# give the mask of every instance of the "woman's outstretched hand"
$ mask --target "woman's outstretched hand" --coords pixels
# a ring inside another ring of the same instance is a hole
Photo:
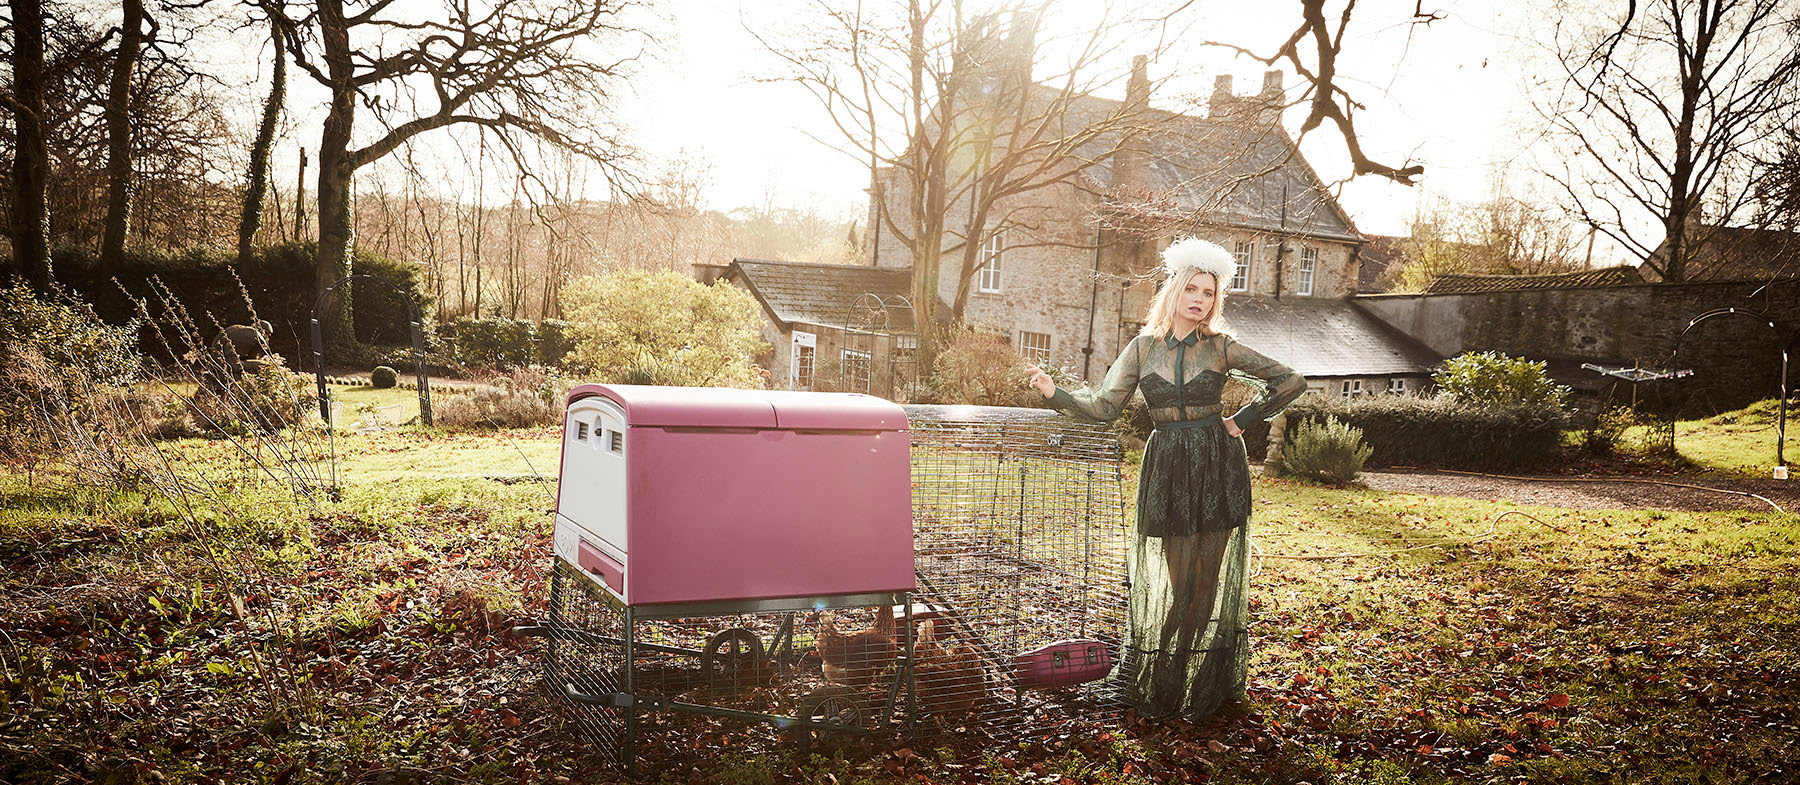
[[[1223,425],[1228,435],[1233,438],[1240,437],[1243,433],[1243,429],[1237,425],[1233,417],[1228,417],[1223,419]]]
[[[1026,370],[1029,376],[1028,384],[1043,395],[1047,399],[1055,394],[1056,385],[1049,375],[1036,365],[1027,365]]]

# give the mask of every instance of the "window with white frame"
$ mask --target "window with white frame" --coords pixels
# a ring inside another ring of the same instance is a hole
[[[1252,260],[1253,244],[1248,242],[1239,241],[1235,243],[1233,255],[1235,264],[1235,269],[1227,290],[1234,292],[1242,292],[1248,290],[1250,265]]]
[[[995,232],[984,245],[982,252],[983,263],[978,272],[978,291],[982,293],[999,293],[1001,289],[1001,261],[1003,245],[1003,233]]]
[[[1341,381],[1341,392],[1343,397],[1347,399],[1351,398],[1360,397],[1363,393],[1363,385],[1361,379],[1351,379]]]
[[[1391,378],[1388,382],[1388,392],[1392,394],[1403,394],[1407,392],[1407,381],[1403,378]]]
[[[847,348],[841,350],[841,361],[846,391],[869,392],[871,387],[871,372],[872,360],[870,352]]]
[[[1021,331],[1019,345],[1021,355],[1029,362],[1042,366],[1048,365],[1050,361],[1051,338],[1050,334],[1025,331]]]
[[[792,345],[791,378],[794,389],[810,389],[813,384],[815,372],[816,335],[796,330],[793,334]]]
[[[1318,248],[1307,246],[1302,248],[1298,271],[1298,278],[1296,286],[1296,294],[1303,296],[1312,296],[1314,287],[1314,280],[1318,259]]]

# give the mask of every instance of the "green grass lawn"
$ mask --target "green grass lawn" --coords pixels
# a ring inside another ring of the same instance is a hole
[[[1084,728],[1001,743],[972,732],[906,742],[854,744],[811,757],[790,748],[707,751],[702,774],[666,772],[665,780],[712,782],[1493,782],[1742,783],[1791,780],[1800,769],[1800,515],[1571,510],[1257,480],[1248,701],[1202,725],[1133,722],[1112,730]],[[555,477],[555,428],[447,434],[417,427],[337,436],[342,494],[308,503],[286,494],[225,442],[189,440],[166,446],[197,478],[171,498],[0,474],[0,781],[467,782],[616,781],[537,690],[541,648],[504,631],[544,612],[554,485],[516,481],[532,471]]]
[[[1700,420],[1677,422],[1675,439],[1676,449],[1684,457],[1703,467],[1729,474],[1762,477],[1769,477],[1776,462],[1778,425],[1778,408],[1775,399],[1768,399],[1739,410]],[[1800,425],[1795,422],[1797,412],[1789,406],[1785,455],[1790,466],[1796,463],[1796,441],[1800,441]]]

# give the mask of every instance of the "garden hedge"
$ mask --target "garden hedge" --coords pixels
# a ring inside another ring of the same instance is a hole
[[[1287,410],[1287,434],[1290,439],[1303,422],[1334,417],[1363,431],[1363,441],[1373,449],[1370,464],[1389,466],[1400,465],[1477,470],[1505,470],[1538,465],[1558,454],[1567,416],[1558,408],[1466,404],[1448,396],[1374,395],[1349,400],[1316,394],[1305,395]]]

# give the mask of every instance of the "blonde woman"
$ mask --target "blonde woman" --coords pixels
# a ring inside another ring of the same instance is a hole
[[[1246,616],[1250,480],[1242,432],[1244,424],[1273,417],[1307,389],[1304,377],[1239,343],[1222,330],[1223,284],[1234,275],[1234,258],[1218,245],[1191,237],[1172,243],[1162,255],[1165,278],[1148,311],[1142,332],[1128,344],[1098,389],[1075,392],[1059,389],[1039,367],[1028,366],[1029,383],[1056,407],[1100,420],[1116,419],[1134,389],[1142,390],[1155,428],[1144,450],[1137,501],[1137,527],[1131,557],[1131,648],[1122,665],[1142,714],[1204,718],[1225,701],[1242,699],[1248,654]],[[1229,375],[1261,385],[1262,393],[1242,409],[1225,417],[1220,394]]]

